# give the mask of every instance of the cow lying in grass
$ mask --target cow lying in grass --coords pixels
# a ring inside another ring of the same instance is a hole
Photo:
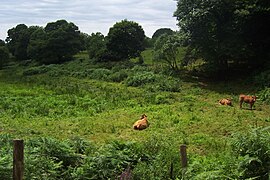
[[[241,94],[240,93],[239,100],[240,108],[242,108],[242,103],[244,102],[250,104],[250,109],[252,109],[252,107],[256,101],[257,97],[256,96],[252,96]]]
[[[232,102],[231,99],[227,98],[225,99],[223,99],[219,100],[219,104],[224,105],[232,106]]]
[[[147,120],[147,117],[144,113],[141,117],[141,119],[135,122],[133,126],[134,129],[137,130],[142,130],[147,128],[148,126],[149,128],[149,124]]]

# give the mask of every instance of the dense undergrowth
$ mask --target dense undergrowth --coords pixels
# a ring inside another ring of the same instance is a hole
[[[266,75],[260,74],[254,76],[257,83],[261,83],[260,89],[251,87],[237,81],[212,83],[195,80],[189,81],[180,74],[168,75],[166,68],[159,65],[140,65],[135,62],[95,64],[90,61],[82,54],[73,61],[63,64],[43,66],[36,66],[32,63],[19,65],[15,64],[0,71],[0,176],[6,179],[11,179],[12,163],[12,139],[20,138],[25,140],[25,179],[117,179],[121,178],[148,179],[239,179],[251,178],[264,179],[269,178],[270,140],[269,126],[270,122],[269,93],[269,86],[262,82]],[[237,101],[239,93],[254,93],[255,89],[261,100],[255,103],[255,110],[249,111],[245,105],[243,110],[238,109]],[[179,146],[183,143],[187,144],[188,148],[189,165],[183,177],[179,154]],[[143,131],[134,131],[131,126],[144,112],[148,115],[150,127]],[[218,99],[229,97],[233,99],[233,107],[226,107],[218,105]]]

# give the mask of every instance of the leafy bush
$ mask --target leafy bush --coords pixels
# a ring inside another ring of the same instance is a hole
[[[7,179],[5,180],[12,179],[12,165],[13,159],[12,161],[13,154],[12,156],[13,151],[12,140],[11,141],[11,136],[6,134],[0,134],[0,175],[1,179]]]
[[[87,76],[93,79],[102,80],[106,81],[107,79],[108,81],[108,76],[111,75],[111,71],[108,69],[98,68],[100,69],[93,69],[92,72]]]
[[[159,180],[166,179],[177,179],[177,177],[181,178],[181,169],[180,165],[178,148],[171,145],[169,140],[167,139],[166,138],[164,134],[160,135],[156,135],[147,140],[148,141],[143,142],[143,152],[145,152],[146,153],[141,162],[140,160],[134,169],[133,168],[132,174],[134,179],[161,179]]]
[[[29,68],[24,71],[23,74],[23,75],[28,76],[39,74],[46,73],[48,70],[49,72],[50,67],[49,69],[48,66],[42,65],[43,66],[33,67]]]
[[[270,104],[270,88],[266,88],[262,90],[259,92],[259,98],[263,101],[269,104]]]
[[[129,76],[126,81],[126,84],[129,86],[135,86],[133,87],[143,86],[148,83],[152,83],[156,81],[157,76],[154,73],[150,72],[145,72],[141,73],[142,72],[138,73],[133,76]]]
[[[157,91],[164,91],[179,92],[180,90],[180,81],[172,77],[158,74],[154,74],[153,72],[138,72],[128,77],[125,82],[127,86],[132,86],[136,87],[140,86],[145,87],[149,90],[154,92]]]
[[[2,69],[3,65],[7,63],[9,59],[9,52],[7,48],[7,47],[0,45],[0,69]]]
[[[90,179],[116,179],[120,176],[122,172],[124,172],[127,167],[134,167],[144,154],[141,150],[140,146],[135,143],[129,142],[112,141],[101,148],[93,154],[85,159],[83,165],[79,167],[73,171],[72,176],[75,179],[84,179],[86,176]]]
[[[231,148],[216,154],[209,155],[205,156],[191,155],[189,157],[189,165],[186,172],[185,177],[187,179],[196,179],[200,180],[209,179],[256,179],[268,180],[270,171],[270,129],[268,126],[267,128],[257,129],[248,132],[244,134],[240,133],[235,134],[231,140]]]
[[[185,173],[185,177],[186,179],[207,180],[218,179],[222,180],[233,179],[237,179],[239,178],[239,174],[236,163],[237,164],[238,163],[235,157],[230,155],[229,151],[226,151],[220,154],[219,154],[204,156],[193,155],[189,156],[189,165],[186,172]]]
[[[241,175],[241,179],[251,178],[255,178],[268,180],[270,176],[270,129],[268,126],[267,128],[261,129],[256,129],[250,132],[243,134],[236,134],[232,143],[233,150],[239,157],[240,161],[239,165],[239,169],[242,173]]]
[[[125,80],[128,76],[127,70],[123,69],[125,70],[120,70],[119,72],[115,72],[108,77],[109,79],[110,80],[114,82],[121,82]]]
[[[143,152],[143,148],[136,143],[130,142],[113,141],[104,145],[99,148],[97,148],[90,143],[78,137],[68,141],[62,141],[49,137],[44,138],[35,138],[25,141],[25,170],[24,175],[25,179],[116,179],[129,167],[129,173],[131,176],[131,169],[133,169],[139,161],[143,161],[147,155]],[[0,177],[4,179],[12,179],[12,174],[12,137],[9,135],[0,135]]]
[[[48,70],[48,75],[52,77],[55,77],[66,76],[70,75],[70,71],[67,70],[59,67],[59,69],[55,68],[54,68],[49,71]]]
[[[167,97],[162,95],[157,95],[155,98],[155,103],[158,104],[164,104],[168,103]]]

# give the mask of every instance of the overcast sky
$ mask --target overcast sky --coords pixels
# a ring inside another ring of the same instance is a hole
[[[143,28],[147,36],[151,37],[156,30],[160,28],[170,28],[173,30],[179,29],[176,25],[177,21],[173,14],[176,9],[176,1],[172,0],[2,0],[0,3],[0,39],[4,40],[7,36],[7,30],[19,24],[26,24],[27,26],[36,25],[45,27],[48,22],[55,22],[56,20],[63,19],[67,20],[68,22],[72,22],[79,27],[80,31],[89,34],[93,32],[100,32],[105,35],[107,35],[109,28],[113,26],[115,23],[125,19],[139,23]]]

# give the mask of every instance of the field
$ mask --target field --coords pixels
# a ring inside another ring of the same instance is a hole
[[[0,129],[1,137],[23,139],[27,141],[40,138],[48,138],[60,143],[69,140],[78,138],[90,143],[98,149],[113,142],[123,143],[128,146],[128,142],[135,143],[138,148],[151,157],[155,154],[160,156],[159,160],[155,156],[156,162],[149,160],[148,165],[141,163],[132,163],[134,177],[145,169],[149,170],[141,175],[141,179],[162,179],[168,177],[172,162],[174,163],[174,174],[172,178],[176,179],[182,177],[179,159],[179,146],[183,143],[187,144],[191,167],[188,176],[197,179],[204,179],[202,173],[211,172],[218,169],[227,162],[217,162],[232,156],[230,143],[236,134],[249,132],[256,128],[265,128],[270,126],[270,106],[259,100],[255,103],[254,110],[249,110],[246,103],[243,109],[239,108],[238,99],[239,93],[254,94],[255,90],[243,81],[238,80],[222,82],[213,82],[194,77],[187,77],[180,73],[172,76],[168,76],[160,71],[160,67],[155,67],[149,62],[145,65],[137,65],[136,62],[123,64],[97,65],[90,62],[85,55],[81,54],[77,56],[75,61],[59,65],[40,66],[16,64],[0,71]],[[132,125],[143,113],[147,114],[151,126],[144,131],[136,131],[132,129]],[[233,98],[233,107],[219,105],[217,101],[222,98]],[[74,179],[79,179],[78,165],[74,165],[72,173],[69,168],[69,175],[73,173]],[[115,176],[125,169],[128,163],[123,163],[115,172]],[[59,178],[51,172],[46,175],[39,175],[50,179]],[[27,176],[33,179],[34,175],[27,171]],[[87,174],[85,168],[81,173],[84,178]],[[217,179],[226,179],[225,174],[223,178],[217,174]],[[159,174],[153,169],[164,170]],[[107,179],[106,175],[95,178]],[[234,169],[232,165],[232,169],[228,170],[227,175]],[[0,165],[4,164],[4,160],[0,160]],[[65,172],[65,168],[61,167],[61,172]]]

